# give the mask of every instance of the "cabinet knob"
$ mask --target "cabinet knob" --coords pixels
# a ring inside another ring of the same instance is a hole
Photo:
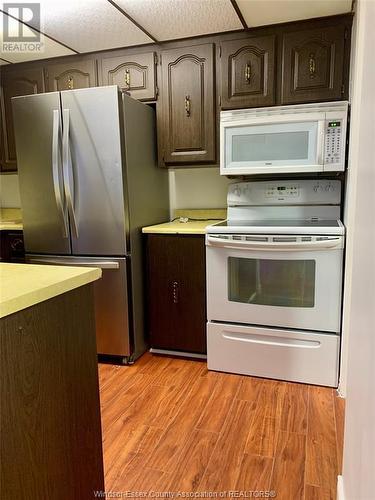
[[[245,69],[245,80],[247,84],[250,84],[251,80],[251,67],[250,63],[247,63]]]
[[[190,97],[191,96],[187,95],[185,97],[185,108],[186,116],[189,117],[190,117],[191,113],[191,104]]]
[[[11,242],[10,246],[13,251],[23,251],[24,246],[22,238],[16,238]]]
[[[178,304],[179,300],[179,284],[177,281],[173,281],[172,284],[172,294],[173,302],[174,304]]]
[[[127,69],[125,71],[125,85],[129,90],[130,86],[130,71],[131,70]]]

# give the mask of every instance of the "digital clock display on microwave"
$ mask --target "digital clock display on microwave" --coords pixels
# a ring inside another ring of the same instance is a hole
[[[341,126],[341,122],[337,121],[332,121],[328,123],[328,128],[332,128],[339,127]]]

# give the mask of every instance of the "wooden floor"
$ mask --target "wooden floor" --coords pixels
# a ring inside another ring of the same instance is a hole
[[[277,499],[298,500],[336,499],[336,480],[341,467],[344,401],[336,397],[335,391],[327,388],[212,372],[207,372],[205,362],[153,356],[147,353],[132,366],[122,367],[102,364],[99,369],[102,415],[106,491],[163,492],[176,491],[223,492],[220,498],[233,498],[228,490],[247,491],[274,490]]]

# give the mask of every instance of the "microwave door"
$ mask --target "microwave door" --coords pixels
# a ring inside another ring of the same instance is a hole
[[[285,118],[285,122],[275,123],[249,123],[245,122],[235,123],[228,122],[221,125],[221,175],[238,175],[256,173],[273,173],[314,172],[323,170],[324,126],[324,120],[318,120],[290,121]]]

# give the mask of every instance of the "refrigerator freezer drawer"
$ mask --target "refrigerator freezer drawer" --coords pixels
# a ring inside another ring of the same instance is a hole
[[[207,357],[208,369],[218,371],[298,382],[327,386],[337,387],[338,379],[339,347],[340,339],[338,335],[285,330],[207,322]]]
[[[100,354],[113,355],[125,357],[132,355],[132,347],[130,339],[129,328],[128,290],[127,269],[127,258],[97,257],[67,257],[59,256],[27,255],[26,259],[28,263],[38,264],[98,267],[102,268],[102,278],[94,283],[95,309],[97,352]]]

